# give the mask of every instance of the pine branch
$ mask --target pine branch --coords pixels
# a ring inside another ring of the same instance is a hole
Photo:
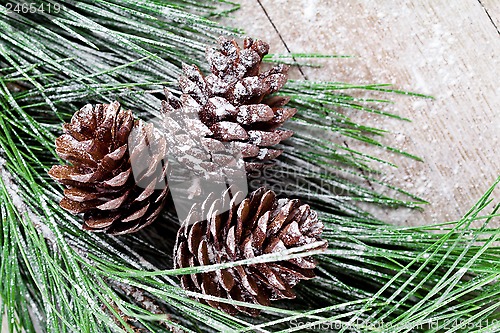
[[[296,301],[280,302],[271,307],[243,303],[184,291],[178,285],[179,275],[277,259],[265,257],[220,266],[173,269],[171,256],[178,220],[167,210],[158,223],[134,235],[119,237],[91,234],[80,230],[80,221],[60,208],[61,189],[48,178],[47,171],[57,160],[53,144],[61,126],[83,103],[118,100],[145,119],[156,115],[162,86],[173,86],[183,61],[203,66],[204,45],[213,43],[213,37],[237,31],[220,27],[206,17],[226,14],[238,6],[230,3],[182,1],[106,1],[64,1],[61,12],[26,16],[7,13],[4,6],[0,6],[0,211],[2,222],[0,234],[0,297],[10,328],[34,333],[37,327],[48,332],[132,332],[137,331],[166,332],[170,330],[260,332],[323,331],[321,325],[338,325],[338,331],[373,331],[378,323],[382,332],[402,331],[470,331],[467,324],[477,322],[484,324],[477,332],[498,330],[498,288],[500,249],[495,245],[500,232],[488,228],[488,221],[498,217],[497,210],[480,217],[490,199],[494,185],[461,221],[448,225],[407,228],[388,225],[372,217],[355,204],[361,200],[389,207],[417,207],[425,201],[377,179],[379,163],[389,164],[381,157],[354,150],[324,138],[331,133],[379,147],[384,147],[377,138],[384,134],[383,130],[356,123],[344,115],[344,109],[403,119],[379,110],[379,106],[389,101],[390,93],[404,93],[385,85],[360,85],[326,82],[290,82],[281,93],[291,96],[291,104],[300,111],[289,125],[297,135],[286,143],[286,152],[279,161],[274,173],[263,178],[268,187],[288,186],[279,193],[300,198],[317,209],[326,226],[325,237],[330,243],[329,251],[319,256],[319,277],[298,286]],[[193,300],[193,296],[262,309],[261,317],[231,316]],[[385,97],[358,99],[346,94],[355,89],[383,93]],[[396,197],[389,197],[368,187],[366,180],[396,191]],[[298,253],[281,253],[281,259],[311,254],[299,249]],[[389,147],[385,148],[418,160],[417,156]],[[482,222],[481,227],[471,227],[471,221]],[[446,321],[461,323],[450,327]],[[278,56],[269,61],[282,61]]]

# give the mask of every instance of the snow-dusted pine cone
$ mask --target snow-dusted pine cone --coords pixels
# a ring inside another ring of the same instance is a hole
[[[208,164],[205,156],[218,155],[222,148],[220,143],[234,143],[234,148],[241,152],[247,170],[262,168],[266,162],[278,157],[283,150],[270,148],[291,136],[293,131],[280,129],[281,125],[296,113],[297,109],[284,107],[290,98],[269,95],[280,90],[287,80],[288,65],[279,65],[259,74],[262,57],[268,53],[269,45],[259,40],[245,39],[243,50],[235,41],[219,37],[219,48],[207,48],[206,58],[211,68],[211,73],[205,77],[196,65],[183,65],[183,74],[179,80],[179,84],[182,94],[179,99],[166,91],[166,99],[162,104],[162,112],[171,118],[166,122],[167,130],[172,146],[186,146],[185,137],[201,137],[206,138],[203,145],[188,149],[174,149],[173,153],[180,160],[190,160],[190,165],[198,163],[196,167],[205,162],[201,168],[216,169],[227,162],[225,157],[221,159],[216,156]],[[192,124],[196,118],[200,122]],[[182,119],[187,118],[187,123]]]
[[[209,211],[207,219],[200,221],[198,216],[200,209],[198,206],[183,224],[178,233],[174,256],[174,266],[178,268],[234,262],[240,260],[253,258],[260,255],[276,253],[308,244],[317,243],[311,250],[324,249],[328,244],[320,238],[323,227],[316,214],[308,205],[302,204],[297,200],[283,199],[277,200],[274,192],[260,187],[241,202],[242,192],[237,192],[228,203],[221,200],[215,200],[212,206],[201,208]],[[240,266],[209,272],[181,276],[182,288],[212,296],[263,305],[269,305],[271,300],[296,297],[291,289],[302,279],[309,279],[314,277],[315,262],[311,256],[296,259]],[[201,300],[212,306],[232,314],[239,311],[255,316],[259,314],[259,310],[208,300]],[[219,207],[228,205],[230,209],[219,215]]]
[[[88,104],[74,114],[70,123],[64,125],[64,134],[56,140],[56,150],[59,156],[73,165],[54,165],[49,172],[50,177],[66,186],[64,197],[60,203],[61,207],[75,214],[84,213],[84,229],[117,234],[135,232],[153,222],[157,217],[164,205],[168,189],[165,179],[168,165],[161,163],[166,155],[166,142],[162,135],[158,134],[151,124],[147,124],[139,120],[134,120],[131,110],[122,110],[118,101],[111,104],[99,104],[94,107]],[[142,165],[137,165],[133,171],[131,160],[141,161]]]

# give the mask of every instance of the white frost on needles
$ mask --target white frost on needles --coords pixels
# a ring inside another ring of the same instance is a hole
[[[0,177],[5,187],[14,207],[16,207],[19,213],[23,218],[27,216],[34,226],[42,235],[46,239],[51,243],[54,244],[56,243],[56,237],[54,233],[50,229],[41,219],[41,218],[30,209],[19,194],[21,191],[18,186],[15,182],[10,172],[5,168],[6,160],[0,156],[0,172]],[[4,152],[0,150],[0,155]]]

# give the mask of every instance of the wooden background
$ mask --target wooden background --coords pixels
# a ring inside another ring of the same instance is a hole
[[[327,54],[350,55],[355,58],[322,60],[323,69],[302,68],[302,72],[296,71],[291,77],[358,83],[391,83],[400,89],[409,90],[434,96],[434,100],[392,96],[396,104],[386,109],[413,120],[409,123],[366,114],[352,113],[352,118],[392,131],[382,141],[424,158],[424,162],[416,162],[401,156],[377,152],[401,167],[386,169],[386,179],[422,197],[431,203],[423,212],[400,210],[376,210],[375,215],[400,225],[417,225],[459,219],[480,197],[500,174],[499,140],[500,126],[500,64],[499,60],[500,48],[500,0],[420,1],[375,1],[297,0],[292,1],[244,0],[239,2],[242,8],[222,23],[243,28],[247,35],[270,42],[272,53],[309,52]],[[500,203],[500,189],[495,197]]]

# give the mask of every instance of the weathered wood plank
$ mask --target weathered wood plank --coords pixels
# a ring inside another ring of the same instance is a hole
[[[497,31],[500,29],[500,1],[496,0],[480,0],[480,4],[484,7],[484,9],[491,20]]]
[[[500,127],[500,91],[498,87],[500,37],[478,0],[439,2],[429,0],[410,3],[404,1],[390,2],[351,1],[281,1],[260,0],[282,37],[292,52],[314,52],[355,55],[355,59],[342,59],[326,62],[323,70],[303,69],[308,78],[334,81],[392,83],[399,88],[434,95],[436,100],[426,100],[397,96],[394,109],[398,114],[413,119],[412,123],[399,122],[367,114],[352,114],[356,118],[394,132],[383,141],[425,158],[425,163],[415,162],[397,155],[377,152],[399,165],[399,169],[386,168],[387,179],[421,196],[431,202],[424,212],[378,211],[377,215],[399,224],[418,224],[459,219],[500,174],[500,160],[498,152]],[[245,28],[249,35],[270,40],[276,52],[283,51],[283,46],[272,27],[264,22],[265,15],[257,2],[245,0],[234,21],[225,21]],[[483,4],[492,11],[499,2],[483,0]],[[349,141],[350,146],[358,148],[363,146]]]

